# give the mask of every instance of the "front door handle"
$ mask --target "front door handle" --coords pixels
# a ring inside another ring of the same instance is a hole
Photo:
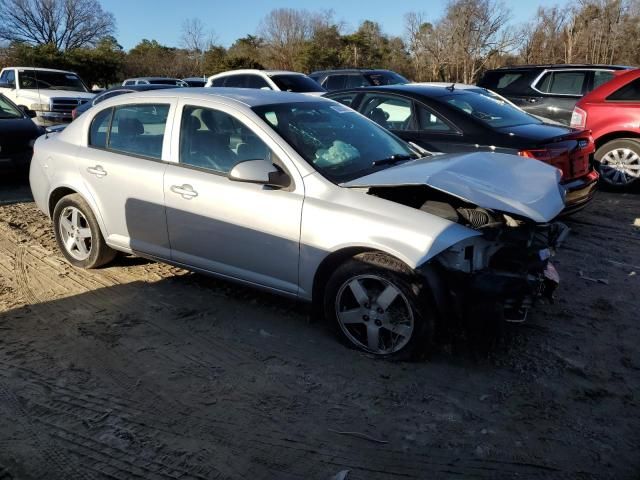
[[[530,98],[529,98],[526,100],[530,103],[536,103],[540,100],[538,98],[532,97]]]
[[[171,185],[170,190],[174,193],[181,195],[183,198],[188,200],[198,196],[198,193],[194,190],[192,186],[188,184],[184,184],[179,186],[177,185]]]
[[[97,165],[94,167],[88,167],[87,170],[89,173],[94,175],[98,177],[99,178],[103,177],[107,175],[107,173],[103,168],[101,165]]]

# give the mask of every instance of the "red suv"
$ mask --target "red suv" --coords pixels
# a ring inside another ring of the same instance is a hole
[[[582,129],[590,129],[596,145],[595,160],[595,167],[599,171],[601,180],[606,185],[616,190],[628,190],[632,185],[640,187],[640,69],[618,73],[613,79],[590,92],[577,103],[572,115],[571,126]]]

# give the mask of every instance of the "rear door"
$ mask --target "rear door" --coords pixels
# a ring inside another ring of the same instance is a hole
[[[569,70],[551,70],[543,72],[531,87],[540,95],[531,97],[528,101],[529,105],[525,109],[530,113],[568,125],[575,105],[588,89],[591,72],[587,70],[573,69]]]
[[[160,100],[145,99],[144,102],[104,109],[93,118],[87,142],[86,151],[78,154],[78,166],[80,173],[98,208],[106,229],[105,235],[108,243],[161,258],[169,258],[170,252],[167,232],[164,202],[163,179],[166,167],[165,160],[169,154],[169,136],[167,132],[167,122],[175,109],[175,100],[164,98]]]

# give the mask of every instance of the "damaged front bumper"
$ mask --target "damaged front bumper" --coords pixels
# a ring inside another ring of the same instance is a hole
[[[564,224],[558,222],[528,228],[495,238],[477,237],[466,240],[449,248],[428,264],[419,269],[431,287],[439,311],[446,319],[453,315],[463,320],[474,321],[473,316],[479,311],[488,312],[495,317],[511,322],[521,322],[525,320],[528,312],[538,299],[545,297],[551,300],[559,282],[559,275],[550,260],[567,235],[569,230]],[[440,283],[435,289],[436,277]]]

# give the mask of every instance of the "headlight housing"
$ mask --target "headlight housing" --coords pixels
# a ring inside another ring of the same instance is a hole
[[[31,104],[29,108],[32,110],[37,111],[41,111],[46,112],[50,111],[50,106],[49,104],[39,103],[34,103],[36,104]]]

